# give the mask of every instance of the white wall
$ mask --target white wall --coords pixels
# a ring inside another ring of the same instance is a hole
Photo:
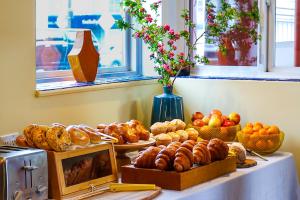
[[[112,89],[48,97],[42,97],[38,98],[34,97],[35,87],[35,0],[28,0],[24,1],[14,0],[2,0],[0,10],[0,22],[1,26],[0,35],[0,67],[1,71],[0,86],[0,135],[22,130],[24,126],[30,123],[39,123],[48,124],[54,122],[59,122],[67,124],[82,123],[86,123],[94,126],[98,123],[103,122],[126,121],[132,118],[137,118],[143,121],[147,124],[150,120],[152,99],[154,95],[159,93],[160,89],[158,85],[148,85],[125,88]]]
[[[211,80],[191,79],[177,79],[176,84],[175,84],[177,93],[184,97],[185,116],[191,116],[192,113],[196,111],[201,111],[208,114],[212,109],[217,108],[228,114],[233,111],[240,113],[242,126],[247,122],[260,121],[267,124],[274,124],[279,126],[285,133],[285,140],[281,149],[283,151],[288,151],[294,154],[297,165],[298,175],[300,175],[300,126],[299,122],[300,106],[300,83],[296,82],[253,81]]]

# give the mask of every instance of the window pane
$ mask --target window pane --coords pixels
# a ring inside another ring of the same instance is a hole
[[[276,26],[275,24],[276,32],[276,46],[275,65],[278,67],[288,67],[295,66],[295,10],[295,0],[276,0]]]
[[[221,41],[227,49],[226,55],[221,53],[217,44],[212,44],[208,39],[203,37],[199,42],[197,52],[199,55],[206,56],[210,61],[209,65],[239,66],[257,66],[257,50],[258,46],[252,41],[250,33],[249,35],[250,30],[257,30],[258,28],[257,23],[248,17],[242,14],[258,8],[257,7],[254,0],[228,0],[227,2],[240,13],[242,17],[238,20],[233,20],[229,21],[229,25],[238,25],[235,27],[244,27],[241,29],[233,28],[229,29],[225,32],[222,32],[222,35],[224,35],[223,39],[217,38],[212,39],[216,41]],[[197,26],[197,30],[196,35],[198,37],[206,31],[206,27],[208,23],[205,19],[206,19],[206,8],[205,8],[207,0],[194,0],[192,7],[194,9],[193,14],[193,19]],[[221,0],[210,0],[209,2],[213,3],[216,7],[213,13],[215,16],[216,12],[221,10]],[[256,38],[259,35],[255,34]]]
[[[115,21],[124,17],[120,4],[121,0],[36,0],[36,59],[37,71],[62,70],[70,69],[67,57],[73,46],[76,35],[76,31],[84,29],[90,29],[92,32],[93,41],[94,45],[100,54],[100,60],[99,67],[109,67],[124,66],[125,64],[124,52],[125,36],[124,32],[117,28]]]

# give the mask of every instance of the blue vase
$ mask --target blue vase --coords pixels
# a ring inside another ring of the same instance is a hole
[[[184,121],[184,115],[183,98],[179,96],[173,94],[173,87],[164,86],[163,89],[163,94],[154,97],[153,102],[151,124],[155,124],[153,123],[158,122],[170,121],[174,119],[180,119]]]

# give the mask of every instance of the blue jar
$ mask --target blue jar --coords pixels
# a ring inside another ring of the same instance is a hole
[[[173,94],[173,87],[163,86],[163,94],[154,97],[153,102],[151,124],[155,124],[153,123],[158,122],[170,121],[174,119],[180,119],[184,121],[184,115],[183,98],[179,96]]]

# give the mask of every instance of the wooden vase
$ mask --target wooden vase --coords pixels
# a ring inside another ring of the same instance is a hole
[[[73,47],[71,51],[68,55],[68,60],[70,65],[72,69],[73,75],[76,81],[79,82],[95,82],[98,67],[99,59],[99,54],[96,49],[93,43],[92,38],[91,31],[89,30],[85,30],[83,31],[78,31],[76,35],[76,39],[74,43]]]

